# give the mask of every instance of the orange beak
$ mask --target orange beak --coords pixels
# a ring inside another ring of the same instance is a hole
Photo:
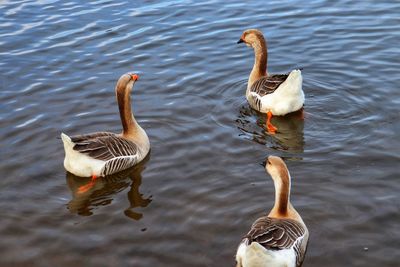
[[[136,74],[131,74],[131,78],[135,81],[139,80],[139,76]]]

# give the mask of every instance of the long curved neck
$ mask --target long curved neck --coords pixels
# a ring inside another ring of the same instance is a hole
[[[287,218],[292,219],[304,224],[304,223],[300,215],[292,205],[290,201],[291,179],[290,174],[287,168],[282,168],[279,172],[279,177],[274,177],[275,195],[275,202],[274,206],[270,212],[268,216],[276,218]]]
[[[263,37],[260,37],[253,45],[255,55],[255,59],[254,63],[249,79],[249,86],[250,86],[257,80],[262,77],[267,75],[267,60],[268,56],[267,51],[267,46],[265,41]]]
[[[281,176],[274,179],[275,193],[275,203],[273,208],[270,213],[272,215],[275,217],[287,217],[291,211],[292,207],[290,203],[290,175],[286,168],[280,172],[279,176]]]
[[[130,136],[135,134],[138,129],[138,125],[133,115],[131,105],[130,90],[126,89],[127,88],[121,89],[118,88],[116,91],[116,95],[120,114],[121,121],[123,128],[123,136]]]

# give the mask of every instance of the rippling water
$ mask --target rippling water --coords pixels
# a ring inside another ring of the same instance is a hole
[[[236,247],[255,219],[268,211],[273,204],[274,185],[259,164],[269,154],[284,156],[293,177],[292,201],[312,233],[304,266],[398,266],[400,253],[399,113],[400,97],[399,83],[400,1],[296,1],[174,1],[56,1],[0,1],[0,147],[1,151],[0,212],[0,266],[233,266]],[[65,172],[62,165],[64,154],[59,135],[61,131],[71,135],[101,130],[120,131],[121,127],[113,90],[119,75],[134,70],[141,78],[134,88],[133,106],[138,120],[150,136],[152,151],[146,162],[117,176],[99,180],[89,193],[78,194],[76,189],[88,182]],[[306,99],[303,121],[298,114],[272,120],[281,131],[272,137],[265,132],[265,117],[250,109],[245,100],[246,81],[253,63],[253,50],[235,43],[246,28],[259,28],[265,33],[269,46],[269,71],[274,74],[302,66]]]

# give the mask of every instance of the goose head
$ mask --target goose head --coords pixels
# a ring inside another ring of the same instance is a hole
[[[270,175],[275,183],[281,184],[290,185],[290,176],[287,167],[285,163],[280,157],[274,156],[269,156],[266,160],[265,164],[265,168],[266,170]]]
[[[265,40],[263,35],[262,32],[256,29],[249,29],[244,31],[239,40],[237,43],[244,43],[248,46],[253,48],[261,43],[265,43]]]
[[[123,75],[119,78],[119,79],[116,86],[117,90],[117,91],[122,92],[126,90],[128,90],[130,93],[132,89],[134,84],[139,78],[139,77],[137,74],[133,73],[127,73]]]

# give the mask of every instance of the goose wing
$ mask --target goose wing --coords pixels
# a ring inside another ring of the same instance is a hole
[[[108,160],[104,166],[101,171],[101,176],[104,176],[113,174],[129,168],[136,164],[138,162],[137,157],[138,156],[121,156]]]
[[[276,250],[289,249],[293,247],[296,255],[296,266],[301,266],[305,254],[306,246],[302,245],[302,241],[307,233],[307,230],[303,224],[291,219],[278,219],[265,216],[258,219],[253,224],[249,233],[245,237],[248,245],[255,241],[267,249],[272,250]]]
[[[71,141],[75,143],[73,149],[79,152],[87,155],[95,159],[106,161],[119,157],[134,156],[137,154],[137,146],[135,143],[113,133],[104,132],[92,133],[94,134],[80,135],[71,137]]]
[[[273,75],[265,76],[261,78],[254,82],[249,91],[256,94],[260,97],[262,97],[268,94],[274,93],[276,89],[286,80],[289,75],[287,74],[275,74]]]

